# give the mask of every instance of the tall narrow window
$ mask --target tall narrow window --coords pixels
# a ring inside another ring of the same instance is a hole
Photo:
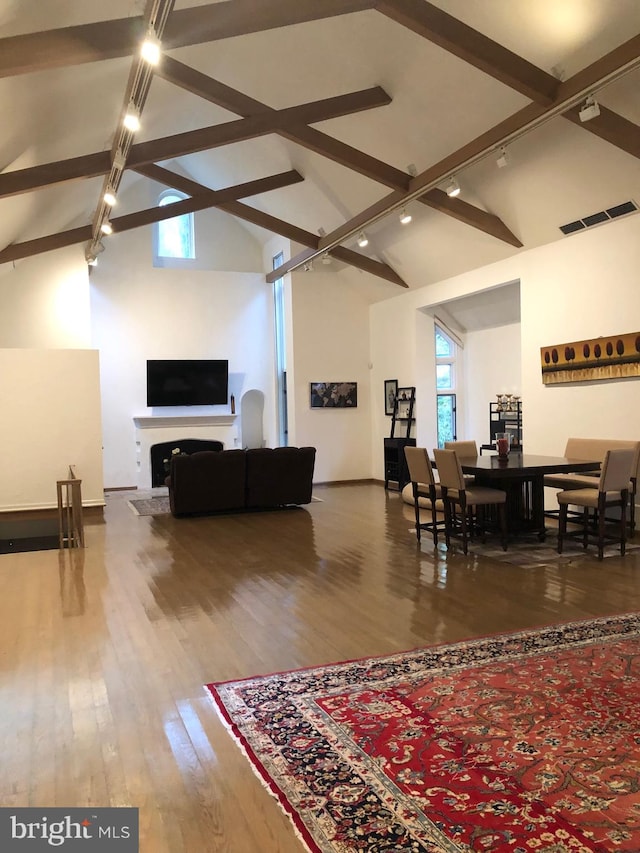
[[[286,364],[285,306],[284,291],[284,278],[278,278],[274,282],[275,357],[276,365],[278,436],[280,446],[288,446],[287,383]],[[284,263],[284,254],[280,253],[273,258],[273,269],[276,269]]]
[[[442,328],[436,324],[435,329],[436,375],[437,407],[437,433],[438,447],[444,447],[445,441],[456,440],[456,368],[457,346],[450,336],[446,334]]]
[[[156,223],[156,237],[155,254],[158,259],[168,258],[173,259],[195,259],[194,220],[193,213],[186,213]],[[158,205],[161,207],[181,201],[188,197],[174,190],[168,190],[159,197]]]

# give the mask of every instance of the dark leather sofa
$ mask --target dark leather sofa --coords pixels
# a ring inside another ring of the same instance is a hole
[[[172,514],[177,517],[187,515],[275,508],[284,506],[305,504],[311,501],[312,483],[316,449],[312,447],[280,447],[276,448],[254,448],[243,450],[202,451],[186,455],[174,456],[171,461],[170,475],[167,479]]]

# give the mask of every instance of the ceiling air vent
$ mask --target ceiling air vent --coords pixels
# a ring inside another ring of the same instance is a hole
[[[618,217],[638,212],[638,206],[635,202],[630,200],[605,210],[589,215],[570,223],[560,226],[561,232],[566,235],[572,234],[590,227],[609,221]]]

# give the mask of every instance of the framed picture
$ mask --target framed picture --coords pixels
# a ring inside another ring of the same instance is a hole
[[[398,379],[390,379],[384,382],[385,411],[385,415],[392,416],[394,411],[395,401],[398,389]]]
[[[357,382],[312,382],[310,385],[310,402],[311,408],[353,408],[357,407]]]

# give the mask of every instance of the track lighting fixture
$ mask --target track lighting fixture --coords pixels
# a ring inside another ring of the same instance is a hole
[[[132,132],[136,132],[140,127],[140,112],[133,101],[129,103],[123,122],[125,128]]]
[[[100,227],[101,232],[106,235],[109,235],[113,233],[113,228],[111,224],[108,220],[105,220]]]
[[[326,252],[322,255],[321,259],[321,263],[325,265],[329,265],[332,261],[331,257],[328,252]]]
[[[114,155],[112,162],[112,167],[120,171],[123,171],[125,167],[126,163],[126,158],[124,154],[121,149],[117,149]]]
[[[503,168],[508,165],[510,161],[510,157],[507,149],[503,146],[500,150],[496,159],[496,163],[499,168]]]
[[[461,193],[460,187],[456,179],[452,176],[449,180],[446,190],[447,195],[450,197],[456,197]]]
[[[97,266],[98,261],[97,257],[93,254],[87,252],[86,259],[88,266],[93,266],[91,267]]]
[[[600,109],[597,102],[593,96],[588,96],[584,106],[579,112],[579,117],[581,122],[586,122],[600,115]]]
[[[151,65],[155,66],[159,64],[161,53],[161,43],[152,27],[149,31],[142,44],[140,53],[142,58]]]
[[[103,199],[106,205],[113,207],[116,203],[116,198],[115,194],[111,188],[107,188],[104,194]]]
[[[311,261],[307,261],[303,266],[304,271],[306,272],[313,271],[313,262]]]
[[[405,225],[410,223],[412,220],[412,216],[404,207],[401,212],[399,217],[401,224]]]
[[[363,248],[367,246],[369,242],[367,237],[364,232],[360,232],[360,233],[357,239],[357,243],[360,248]]]

